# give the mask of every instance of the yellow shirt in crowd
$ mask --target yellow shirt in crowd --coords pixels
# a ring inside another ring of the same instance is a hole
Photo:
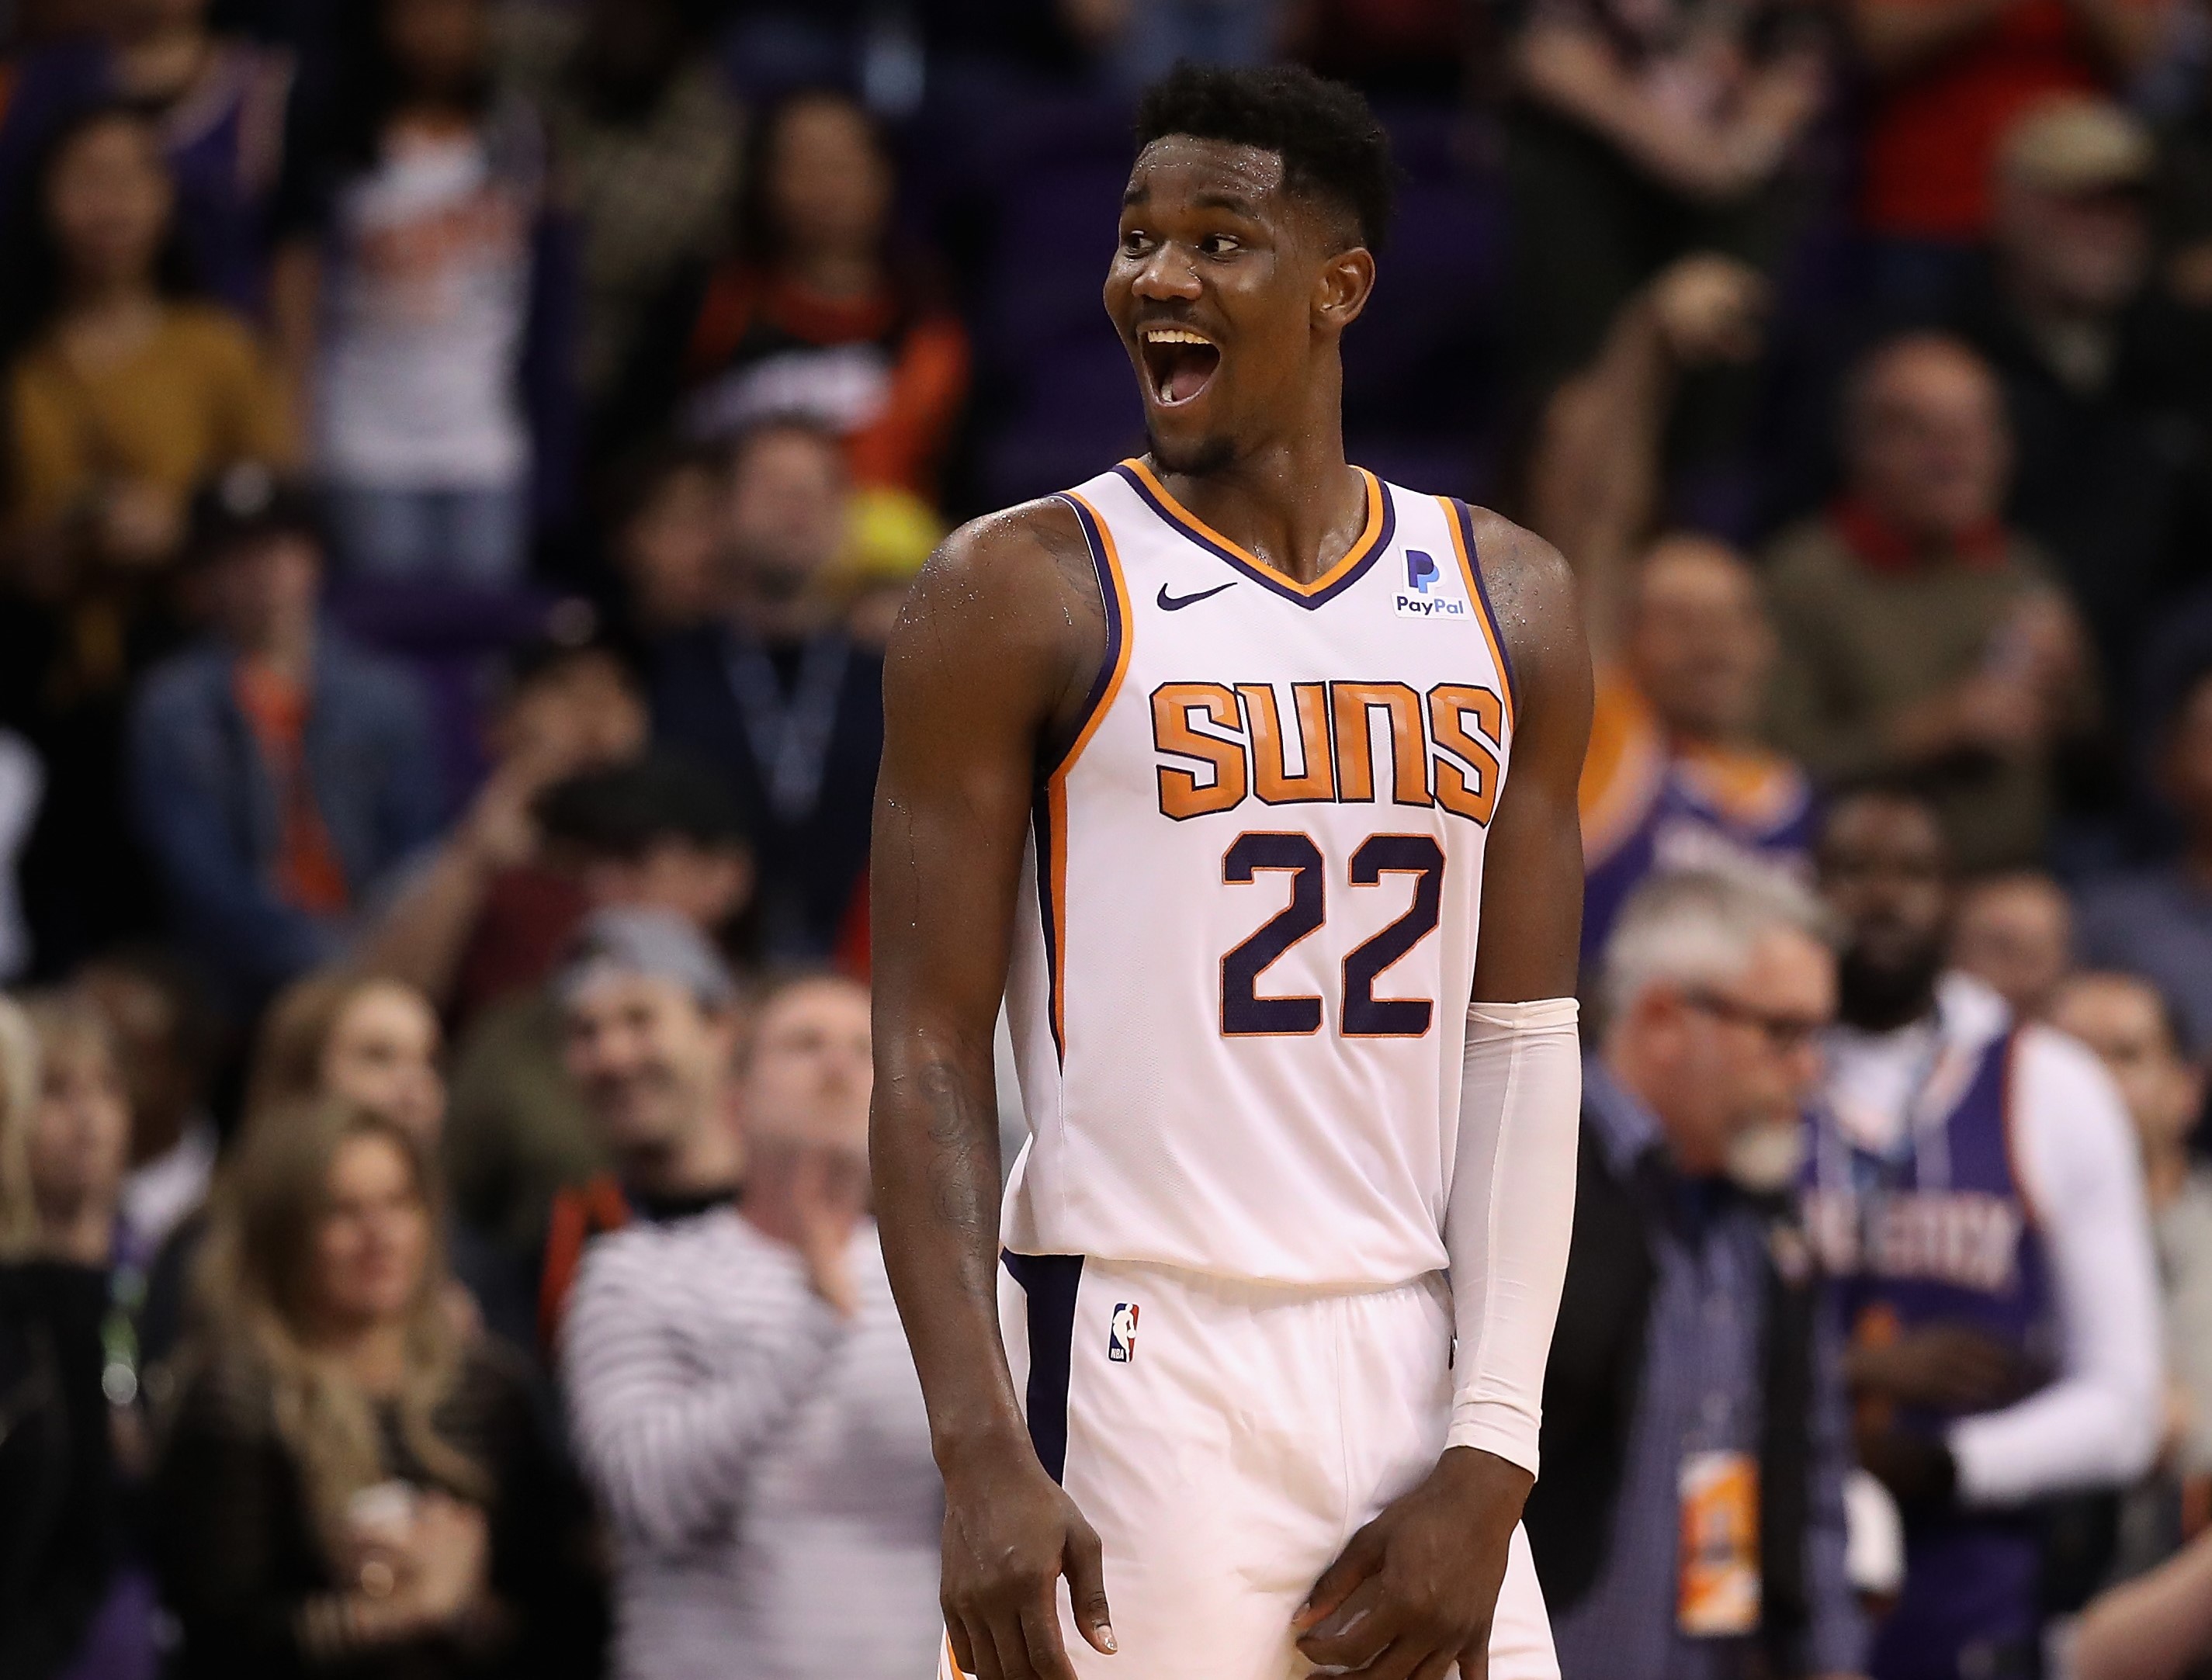
[[[102,479],[117,476],[141,479],[184,499],[207,473],[234,459],[252,458],[287,463],[295,453],[284,390],[271,363],[245,325],[229,312],[203,303],[166,305],[159,326],[133,351],[101,367],[82,368],[65,355],[50,335],[32,346],[9,373],[9,434],[14,456],[6,476],[16,527],[36,527],[60,516]]]

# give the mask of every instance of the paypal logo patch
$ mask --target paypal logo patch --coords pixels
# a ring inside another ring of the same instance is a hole
[[[1455,619],[1468,616],[1471,610],[1464,597],[1452,589],[1434,556],[1425,551],[1410,549],[1405,551],[1407,587],[1393,592],[1395,615],[1402,618]]]

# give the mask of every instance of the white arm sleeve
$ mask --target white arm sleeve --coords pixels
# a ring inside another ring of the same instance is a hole
[[[2126,1483],[2147,1469],[2155,1452],[2160,1413],[2161,1356],[2159,1289],[2135,1139],[2117,1091],[2105,1070],[2084,1047],[2048,1029],[2028,1028],[2021,1040],[2013,1082],[2019,1169],[2037,1217],[2050,1265],[2061,1336],[2062,1367],[2055,1381],[2011,1407],[1960,1421],[1948,1432],[1962,1502],[1980,1506],[2010,1504],[2048,1494]]]
[[[1582,1073],[1576,999],[1562,998],[1516,1004],[1474,1003],[1468,1011],[1456,1150],[1448,1192],[1444,1230],[1455,1320],[1455,1395],[1446,1446],[1478,1447],[1536,1473],[1544,1374],[1569,1254],[1575,1192]]]

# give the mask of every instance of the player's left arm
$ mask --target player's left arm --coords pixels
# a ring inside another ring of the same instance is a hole
[[[1490,1628],[1514,1530],[1535,1475],[1539,1398],[1571,1238],[1580,1086],[1575,1002],[1583,877],[1577,793],[1592,710],[1590,665],[1571,572],[1555,548],[1497,515],[1475,512],[1476,550],[1510,667],[1513,722],[1508,770],[1488,834],[1459,1138],[1444,1228],[1455,1299],[1456,1389],[1449,1444],[1432,1474],[1362,1529],[1319,1581],[1297,1619],[1300,1649],[1314,1662],[1360,1670],[1373,1680],[1442,1680],[1456,1665],[1466,1680],[1486,1677]]]

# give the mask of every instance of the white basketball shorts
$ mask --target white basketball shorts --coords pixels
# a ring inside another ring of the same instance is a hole
[[[1294,1648],[1291,1618],[1355,1531],[1432,1470],[1443,1446],[1450,1402],[1449,1292],[1439,1276],[1375,1292],[1328,1294],[1225,1280],[1175,1269],[1074,1257],[1008,1255],[1000,1274],[1001,1321],[1010,1362],[1040,1457],[1100,1535],[1117,1654],[1101,1657],[1076,1632],[1062,1587],[1063,1638],[1081,1680],[1295,1680],[1316,1671]],[[1492,1629],[1490,1680],[1559,1680],[1548,1622],[1525,1537],[1516,1527]],[[947,1647],[939,1680],[957,1680]]]

